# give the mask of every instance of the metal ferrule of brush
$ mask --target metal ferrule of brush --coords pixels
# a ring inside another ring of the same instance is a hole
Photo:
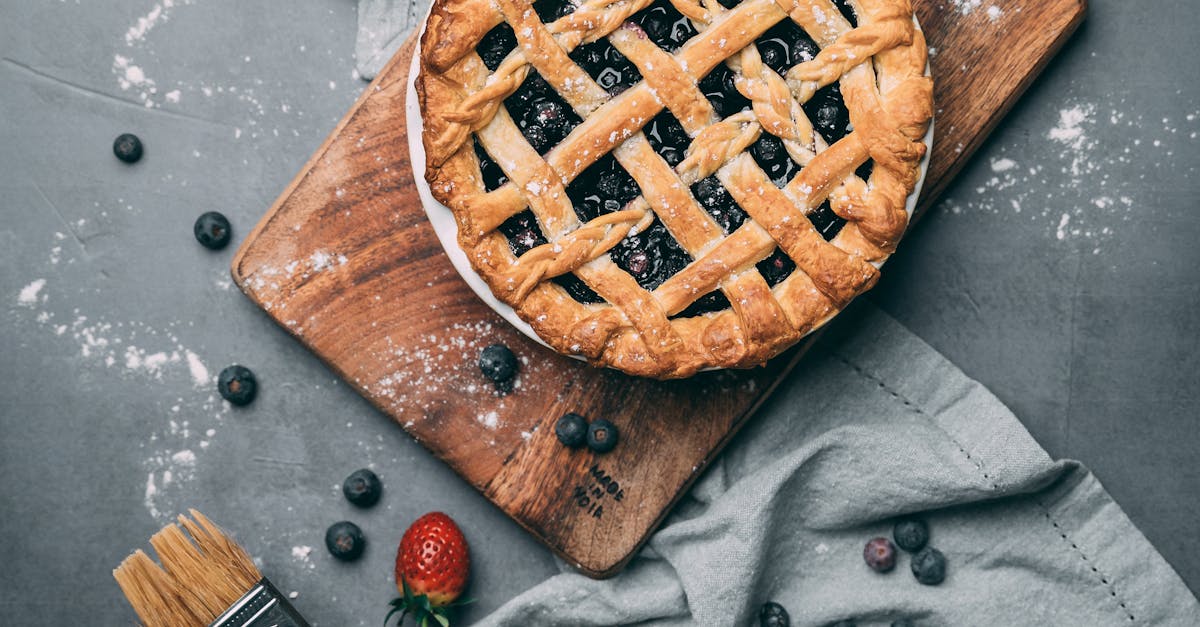
[[[311,627],[292,606],[286,597],[264,577],[232,606],[210,624],[210,627]]]

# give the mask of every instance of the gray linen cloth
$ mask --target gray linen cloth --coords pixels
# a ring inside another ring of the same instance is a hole
[[[481,622],[486,625],[599,625],[645,623],[660,625],[744,625],[752,622],[759,604],[772,599],[789,609],[795,625],[823,625],[843,619],[880,626],[902,617],[923,625],[1200,625],[1200,605],[1177,575],[1132,524],[1091,473],[1075,461],[1053,461],[1005,406],[918,338],[872,306],[861,301],[843,314],[775,395],[708,470],[630,565],[612,580],[594,581],[563,566],[563,572],[516,597]],[[882,576],[867,569],[862,558],[863,544],[872,537],[889,536],[895,516],[918,512],[932,527],[931,543],[949,557],[948,579],[938,587],[920,586],[909,572],[909,557],[901,554],[895,571]],[[359,73],[373,77],[425,12],[404,0],[360,0]]]

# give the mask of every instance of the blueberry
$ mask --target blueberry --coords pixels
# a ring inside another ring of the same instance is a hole
[[[516,47],[517,43],[513,29],[506,23],[501,23],[486,34],[480,41],[476,49],[488,69],[494,71],[508,54]]]
[[[554,102],[547,100],[535,104],[533,110],[538,123],[544,126],[555,123],[561,120],[562,116],[562,111],[561,106]]]
[[[766,602],[761,607],[759,611],[759,623],[760,627],[790,627],[790,617],[785,608],[777,603],[771,602]]]
[[[632,21],[637,24],[646,32],[647,36],[659,46],[669,52],[674,52],[698,33],[689,20],[680,13],[667,0],[660,0],[632,17]]]
[[[915,553],[925,547],[929,539],[929,530],[925,521],[917,519],[902,519],[895,524],[893,531],[893,537],[895,544],[905,551]]]
[[[605,50],[602,43],[607,43],[607,40],[602,40],[595,42],[582,44],[576,47],[570,54],[571,58],[583,69],[593,76],[605,68]]]
[[[719,117],[724,118],[734,114],[750,106],[750,101],[737,90],[735,84],[735,74],[723,63],[717,65],[712,72],[698,82],[700,89],[710,101]]]
[[[795,270],[795,264],[787,254],[782,249],[776,248],[772,255],[757,264],[757,269],[767,282],[769,286],[773,287],[781,282],[789,276]]]
[[[915,627],[915,623],[911,620],[902,618],[894,621],[890,624],[890,627]]]
[[[143,145],[140,139],[135,134],[126,133],[120,135],[114,140],[113,147],[114,155],[123,162],[132,164],[140,160],[143,155]]]
[[[538,225],[536,217],[531,210],[526,210],[509,218],[497,229],[506,236],[511,250],[515,256],[519,257],[532,248],[547,243]]]
[[[794,29],[798,32],[800,36],[791,41],[791,54],[790,65],[793,66],[804,62],[813,60],[820,52],[820,47],[805,33],[798,28]]]
[[[674,166],[683,160],[685,150],[690,145],[691,139],[678,121],[668,110],[664,110],[649,123],[643,130],[652,148],[662,156],[669,165]]]
[[[821,50],[812,38],[792,20],[783,20],[765,32],[756,42],[757,47],[763,62],[782,76],[793,66],[813,59]]]
[[[531,70],[525,80],[513,95],[509,96],[504,102],[506,108],[521,129],[525,137],[538,152],[543,154],[556,144],[581,122],[580,118],[546,81],[535,71]],[[556,109],[553,123],[542,122],[538,114],[548,111],[544,104],[549,104]]]
[[[546,132],[543,126],[532,124],[523,129],[523,134],[532,147],[540,154],[547,152],[553,145]]]
[[[762,62],[772,69],[776,72],[782,74],[787,70],[790,59],[790,53],[788,47],[781,41],[775,39],[765,40],[760,40],[757,44]]]
[[[691,262],[691,258],[671,235],[660,221],[656,220],[648,229],[635,235],[628,236],[609,252],[612,258],[618,266],[633,276],[639,285],[648,291],[654,290],[669,278],[683,269]]]
[[[597,188],[600,193],[610,199],[615,199],[621,195],[621,184],[620,177],[615,170],[602,173],[597,182]]]
[[[376,474],[367,468],[353,471],[343,482],[342,490],[346,499],[356,506],[365,508],[374,505],[380,499],[382,491],[382,483]]]
[[[518,370],[519,363],[516,357],[509,348],[502,344],[494,344],[485,348],[482,352],[479,359],[479,366],[484,375],[499,387],[511,382]]]
[[[650,261],[648,256],[645,251],[638,251],[632,252],[626,259],[626,264],[630,273],[636,276],[645,274],[649,266]]]
[[[781,187],[791,180],[795,174],[800,171],[800,166],[793,161],[781,139],[764,132],[750,147],[750,154],[767,175],[776,185]]]
[[[692,188],[693,194],[702,206],[721,226],[727,234],[732,232],[741,226],[747,217],[746,213],[738,206],[732,197],[715,176],[710,176],[697,182]]]
[[[610,213],[619,210],[641,193],[637,183],[611,155],[604,155],[580,174],[567,188],[567,193],[579,218],[585,222],[594,219],[603,213]]]
[[[343,521],[332,524],[328,529],[325,536],[325,544],[330,553],[336,558],[343,561],[353,561],[361,556],[365,548],[366,540],[360,528],[354,523],[347,521]]]
[[[198,217],[194,224],[193,233],[197,241],[205,247],[214,250],[222,249],[228,244],[231,238],[231,226],[229,221],[223,214],[213,211],[205,213]]]
[[[926,547],[912,557],[911,568],[916,580],[925,585],[938,585],[944,581],[946,573],[946,557],[938,550],[931,547]]]
[[[831,145],[841,139],[848,133],[849,113],[846,107],[841,93],[839,84],[835,82],[817,91],[811,99],[802,106],[818,133]]]
[[[619,438],[619,433],[617,427],[611,422],[602,418],[596,420],[589,425],[587,433],[587,444],[589,448],[598,453],[606,453],[614,449],[618,442]]]
[[[532,110],[535,125],[542,128],[550,144],[557,144],[566,136],[570,129],[562,105],[553,100],[546,100],[535,104]]]
[[[585,444],[587,440],[588,430],[588,425],[585,417],[575,413],[566,413],[556,422],[555,429],[555,433],[558,439],[563,445],[573,449],[579,448]]]
[[[604,38],[596,42],[580,45],[570,53],[570,57],[574,60],[603,88],[611,95],[617,95],[640,81],[642,77],[635,66]]]
[[[890,572],[895,566],[896,551],[895,547],[890,540],[882,537],[877,537],[867,542],[863,554],[864,560],[871,569],[877,572]]]
[[[243,406],[248,404],[254,400],[257,390],[256,378],[252,371],[243,366],[235,364],[227,367],[220,372],[218,378],[218,391],[223,398],[234,405]]]

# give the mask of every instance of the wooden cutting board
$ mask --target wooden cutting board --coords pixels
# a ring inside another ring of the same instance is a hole
[[[595,369],[541,347],[498,318],[462,281],[443,252],[415,193],[405,122],[406,80],[414,43],[410,40],[383,70],[244,241],[232,264],[233,279],[252,300],[370,401],[516,521],[589,576],[612,576],[629,560],[686,489],[797,362],[804,345],[755,370],[705,373],[686,381],[656,382]],[[919,18],[929,40],[937,106],[935,147],[919,210],[927,208],[1084,17],[1084,0],[997,0],[965,13],[946,0],[915,0]],[[565,449],[554,439],[553,424],[567,410],[615,421],[621,432],[621,444],[607,456]],[[499,397],[477,369],[479,350],[497,341],[512,347],[523,363],[516,391]]]

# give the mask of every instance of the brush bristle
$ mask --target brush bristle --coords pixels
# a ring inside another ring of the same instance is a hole
[[[113,573],[126,597],[147,627],[206,627],[254,586],[263,577],[245,551],[198,511],[193,509],[188,511],[192,517],[179,516],[179,524],[170,524],[150,538],[150,542],[162,563],[162,568],[140,550],[129,556]]]

